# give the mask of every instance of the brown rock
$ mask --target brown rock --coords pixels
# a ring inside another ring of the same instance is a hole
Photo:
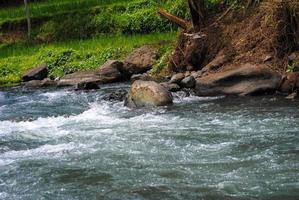
[[[209,75],[201,78],[197,79],[196,87],[196,91],[198,95],[208,96],[225,94],[228,95],[252,95],[263,94],[268,92],[272,92],[278,89],[281,81],[281,75],[265,66],[261,65],[258,66],[249,64],[245,64],[237,68],[232,70]]]
[[[101,69],[90,71],[82,71],[69,74],[65,76],[60,79],[58,85],[61,86],[74,86],[80,83],[90,83],[92,82],[97,84],[101,84],[117,82],[121,81],[125,79],[126,79],[126,74],[122,73],[123,69],[123,63],[118,61],[113,60],[109,60],[104,64],[99,68]]]
[[[30,70],[24,74],[22,78],[23,82],[27,82],[33,80],[42,80],[46,78],[48,74],[48,70],[47,65],[43,64],[44,65],[41,65],[35,68]]]
[[[177,84],[181,82],[181,79],[182,81],[185,77],[186,76],[182,73],[178,73],[172,76],[170,81],[168,82],[173,83],[177,83]]]
[[[280,91],[284,93],[290,94],[291,93],[296,89],[298,88],[297,83],[299,79],[299,73],[290,73],[286,74],[280,87]]]
[[[163,87],[157,83],[152,81],[142,81],[138,80],[133,83],[128,94],[126,101],[125,100],[125,105],[129,107],[134,107],[155,106],[163,106],[167,105],[172,104],[172,96],[170,92],[168,91]]]
[[[137,49],[130,54],[126,59],[124,63],[124,67],[127,73],[132,75],[133,74],[138,74],[143,73],[151,69],[153,65],[157,58],[157,52],[156,50],[152,48],[147,46],[143,46],[143,47]]]
[[[229,60],[227,56],[225,55],[223,51],[220,51],[212,61],[204,67],[203,66],[202,72],[206,72],[216,70],[219,68]]]
[[[47,78],[43,80],[33,80],[26,82],[25,82],[24,86],[29,88],[33,88],[48,87],[53,87],[57,86],[57,81],[51,80]]]
[[[176,92],[180,90],[180,86],[179,85],[175,83],[164,82],[159,84],[164,87],[166,89],[171,92]]]
[[[181,81],[180,85],[185,88],[193,88],[195,86],[196,82],[195,78],[193,76],[189,76],[185,78]]]

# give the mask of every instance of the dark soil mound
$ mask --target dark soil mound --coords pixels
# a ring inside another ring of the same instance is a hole
[[[290,53],[299,50],[299,1],[287,0],[280,1],[276,0],[265,0],[259,6],[250,8],[230,9],[230,12],[224,11],[225,14],[221,13],[219,17],[212,17],[210,21],[206,23],[206,26],[196,33],[191,30],[186,31],[181,34],[176,48],[171,60],[170,65],[171,70],[176,72],[190,70],[200,70],[212,61],[216,59],[218,66],[209,69],[208,72],[211,73],[236,67],[243,63],[260,64],[265,64],[276,71],[281,72],[285,72],[287,67],[287,58]]]

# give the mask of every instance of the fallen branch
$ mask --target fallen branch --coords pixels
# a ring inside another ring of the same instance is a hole
[[[159,15],[165,18],[174,23],[180,27],[185,30],[187,30],[189,26],[188,27],[188,22],[185,20],[173,15],[162,9],[159,9],[158,12]]]

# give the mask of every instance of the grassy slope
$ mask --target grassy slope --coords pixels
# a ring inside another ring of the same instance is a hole
[[[151,44],[155,45],[159,42],[164,41],[166,47],[172,46],[177,36],[175,32],[171,33],[156,33],[147,35],[115,36],[104,36],[99,38],[86,40],[76,41],[62,42],[45,45],[34,45],[28,46],[25,44],[21,44],[9,46],[2,48],[0,56],[0,77],[0,85],[19,82],[22,75],[25,71],[41,63],[47,63],[50,67],[51,70],[50,77],[59,77],[66,73],[69,73],[75,71],[93,69],[97,68],[108,59],[122,59],[135,48],[147,44]]]
[[[42,2],[38,2],[30,3],[30,5],[31,17],[35,18],[47,16],[52,16],[63,13],[72,12],[76,10],[88,9],[92,7],[99,6],[108,6],[114,4],[120,4],[132,2],[137,1],[135,0],[47,0],[49,1]],[[7,8],[0,8],[0,23],[2,23],[8,21],[18,20],[23,19],[25,18],[24,13],[24,7],[22,6],[17,6],[19,7]]]
[[[69,40],[61,39],[45,44],[32,43],[28,44],[24,41],[20,41],[16,43],[8,43],[0,44],[0,85],[20,82],[22,74],[29,69],[41,63],[47,63],[50,68],[50,77],[59,77],[74,71],[93,69],[98,67],[108,59],[122,59],[135,48],[147,44],[156,44],[162,41],[166,42],[161,49],[162,54],[174,43],[176,36],[176,32],[160,33],[159,29],[163,26],[155,21],[158,17],[153,20],[146,15],[149,9],[154,16],[158,0],[152,0],[148,1],[140,0],[68,0],[49,0],[49,1],[31,4],[31,9],[33,17],[38,19],[39,17],[50,16],[50,25],[53,21],[57,23],[57,18],[60,19],[61,13],[67,12],[71,12],[70,19],[76,18],[81,23],[82,9],[83,13],[94,12],[94,10],[101,10],[94,15],[90,15],[94,21],[99,20],[99,23],[106,22],[113,23],[122,24],[120,20],[125,14],[131,20],[129,25],[133,33],[135,29],[142,30],[146,23],[153,23],[146,26],[154,29],[146,32],[142,35],[135,35],[121,34],[112,30],[104,35],[100,34],[89,37],[83,37],[87,39],[75,39]],[[0,23],[9,21],[14,22],[24,18],[23,6],[6,9],[0,9]],[[164,6],[172,5],[172,2],[162,1]],[[118,8],[126,8],[128,11],[117,12]],[[66,31],[64,37],[69,38],[71,33]],[[104,16],[110,11],[113,15]],[[57,27],[49,31],[57,31]],[[86,34],[84,29],[81,34]],[[149,6],[143,6],[145,2]],[[110,22],[111,17],[114,21]],[[111,24],[105,24],[109,27]],[[81,24],[77,25],[81,28]],[[71,31],[73,27],[69,27]],[[61,27],[66,30],[64,26]]]

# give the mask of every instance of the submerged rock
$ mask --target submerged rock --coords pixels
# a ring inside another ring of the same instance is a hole
[[[225,94],[230,95],[252,95],[263,94],[268,92],[272,92],[276,91],[279,87],[281,80],[281,75],[265,66],[259,66],[248,64],[244,64],[238,68],[228,71],[213,74],[200,78],[196,80],[196,94],[204,96],[209,96]]]
[[[24,74],[22,78],[23,82],[26,82],[34,80],[41,80],[45,79],[48,75],[48,69],[47,65],[43,64],[44,65],[41,65],[35,68],[30,70]]]
[[[172,104],[172,94],[159,84],[155,82],[151,81],[142,81],[138,80],[133,83],[130,89],[127,97],[125,102],[125,106],[132,107],[156,106],[163,106],[167,105]]]
[[[100,88],[97,83],[90,81],[92,82],[82,82],[77,84],[76,86],[76,90],[91,90],[100,89]]]
[[[132,75],[133,74],[138,74],[143,73],[151,69],[153,65],[157,58],[157,54],[158,56],[156,49],[152,48],[148,46],[144,46],[140,48],[139,48],[134,51],[128,56],[124,62],[124,67],[126,72]]]
[[[103,97],[105,98],[102,99],[109,101],[123,101],[125,100],[128,93],[126,90],[122,89],[115,91]]]

